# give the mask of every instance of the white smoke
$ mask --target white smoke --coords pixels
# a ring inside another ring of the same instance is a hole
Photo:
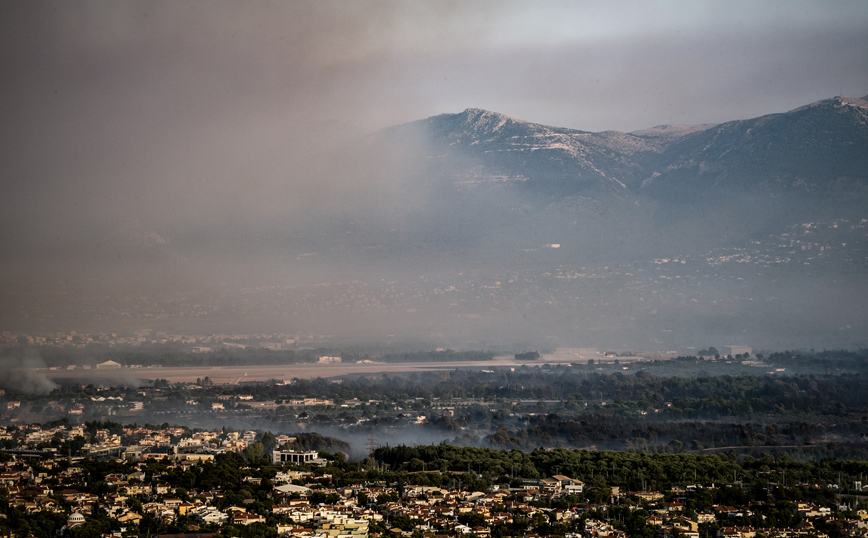
[[[52,381],[41,371],[46,365],[39,354],[35,349],[28,348],[18,357],[8,356],[0,358],[0,387],[11,392],[21,392],[29,394],[47,394],[59,386]]]

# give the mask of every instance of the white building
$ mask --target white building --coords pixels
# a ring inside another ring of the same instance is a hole
[[[274,450],[272,453],[272,459],[274,464],[283,463],[305,464],[313,462],[318,459],[318,451],[306,451],[284,450]]]

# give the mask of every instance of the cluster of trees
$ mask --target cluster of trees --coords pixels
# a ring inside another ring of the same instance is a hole
[[[591,447],[647,452],[675,452],[711,450],[715,447],[763,448],[778,447],[789,450],[795,447],[813,446],[817,443],[827,447],[822,441],[830,432],[837,437],[848,433],[851,443],[837,443],[842,447],[848,446],[855,451],[861,447],[861,433],[868,429],[861,419],[842,424],[833,424],[806,422],[766,423],[736,423],[717,421],[692,421],[638,420],[629,416],[594,413],[575,417],[566,417],[556,414],[531,415],[526,418],[525,425],[516,422],[513,430],[502,424],[484,439],[493,447],[529,450],[540,446],[553,447]]]
[[[634,402],[639,409],[648,410],[665,407],[688,418],[716,417],[721,415],[740,416],[762,413],[778,414],[807,409],[819,414],[840,415],[843,408],[868,406],[868,376],[861,374],[843,376],[831,374],[780,376],[741,376],[723,375],[692,377],[660,377],[642,370],[634,374],[616,373],[598,373],[583,365],[544,367],[523,365],[514,369],[497,369],[492,372],[460,370],[347,378],[338,385],[327,379],[295,379],[290,387],[271,384],[249,385],[245,390],[255,396],[270,399],[304,395],[314,395],[325,398],[406,400],[411,398],[446,399],[472,397],[492,401],[499,399],[567,399],[576,394],[589,403]],[[233,393],[234,388],[214,388],[219,393]]]
[[[864,481],[868,475],[868,460],[842,459],[833,457],[812,461],[800,461],[788,455],[739,456],[733,451],[716,454],[659,454],[563,449],[525,451],[453,446],[445,443],[438,445],[382,447],[373,452],[377,461],[387,464],[392,473],[413,473],[423,470],[434,471],[447,476],[451,473],[465,473],[459,476],[475,475],[490,482],[509,482],[522,478],[536,479],[559,474],[584,481],[588,485],[618,486],[631,491],[654,489],[663,490],[678,486],[739,484],[762,495],[768,494],[768,487],[816,489],[820,486],[834,485],[833,490],[840,492],[851,490],[855,481]]]
[[[294,434],[295,439],[290,448],[297,450],[315,450],[320,451],[349,453],[351,450],[351,445],[345,441],[329,436],[325,436],[315,432],[299,433]],[[270,449],[270,447],[265,448]]]
[[[864,371],[868,366],[868,349],[848,350],[827,350],[817,351],[813,350],[805,352],[790,351],[774,352],[763,358],[771,364],[784,366],[808,368],[818,371],[832,371],[836,370],[851,371]]]

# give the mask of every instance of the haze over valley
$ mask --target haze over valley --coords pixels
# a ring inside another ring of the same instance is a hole
[[[834,97],[785,113],[711,126],[659,127],[632,133],[593,133],[537,125],[476,108],[397,126],[333,149],[338,164],[317,162],[332,175],[348,174],[376,180],[332,193],[315,212],[277,215],[257,223],[255,237],[210,236],[218,252],[190,256],[191,238],[173,239],[171,230],[147,230],[120,220],[104,232],[92,251],[75,258],[88,277],[72,282],[65,266],[47,280],[17,279],[4,310],[4,326],[24,332],[153,330],[174,333],[285,332],[346,340],[435,342],[462,348],[495,344],[509,345],[665,349],[727,341],[769,347],[864,346],[868,218],[868,101]],[[206,262],[215,264],[199,282],[193,278]]]
[[[868,329],[866,238],[868,179],[868,60],[864,28],[868,13],[860,2],[835,10],[805,2],[784,6],[630,4],[630,9],[548,3],[402,4],[316,2],[293,5],[182,7],[171,3],[67,6],[38,3],[3,7],[3,128],[4,195],[0,200],[0,328],[10,342],[88,334],[282,334],[303,343],[411,343],[422,349],[551,349],[562,347],[662,351],[730,344],[772,349],[865,346]]]

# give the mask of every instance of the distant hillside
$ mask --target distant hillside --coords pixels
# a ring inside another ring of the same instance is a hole
[[[583,194],[596,195],[611,194],[629,196],[628,185],[637,184],[646,174],[648,158],[659,155],[673,142],[663,137],[646,137],[617,132],[594,133],[530,123],[480,109],[468,109],[461,113],[440,115],[389,130],[388,134],[402,138],[409,131],[420,133],[430,145],[431,155],[442,171],[449,173],[457,183],[499,183],[510,180],[527,182],[527,189],[559,195]]]
[[[575,195],[631,197],[637,193],[659,199],[669,198],[680,203],[693,201],[693,197],[730,196],[735,192],[760,191],[769,194],[809,194],[813,196],[866,196],[868,181],[868,100],[838,97],[817,102],[788,112],[709,126],[661,126],[631,133],[608,131],[595,133],[531,123],[481,109],[469,109],[457,114],[444,114],[386,130],[397,141],[411,133],[429,142],[427,158],[433,160],[444,175],[459,185],[520,181],[527,190],[559,197]]]
[[[782,114],[774,114],[748,120],[733,121],[681,137],[664,152],[651,174],[642,183],[642,190],[652,196],[671,196],[685,202],[694,196],[728,195],[733,191],[755,190],[770,194],[808,195],[819,198],[865,196],[868,192],[868,100],[837,97],[817,102]]]
[[[531,123],[493,112],[472,108],[456,114],[444,114],[387,129],[377,138],[393,150],[398,147],[410,165],[412,179],[432,185],[449,217],[446,221],[426,220],[421,231],[448,230],[460,221],[461,232],[441,234],[435,241],[446,241],[460,235],[464,245],[474,245],[469,236],[518,245],[553,242],[555,235],[588,255],[603,252],[614,259],[622,259],[627,252],[644,256],[648,249],[671,246],[679,235],[685,245],[736,245],[759,233],[773,233],[811,218],[857,217],[868,203],[868,101],[838,96],[782,113],[714,125],[661,126],[629,133],[606,131],[597,133]],[[611,251],[612,232],[624,248]]]

